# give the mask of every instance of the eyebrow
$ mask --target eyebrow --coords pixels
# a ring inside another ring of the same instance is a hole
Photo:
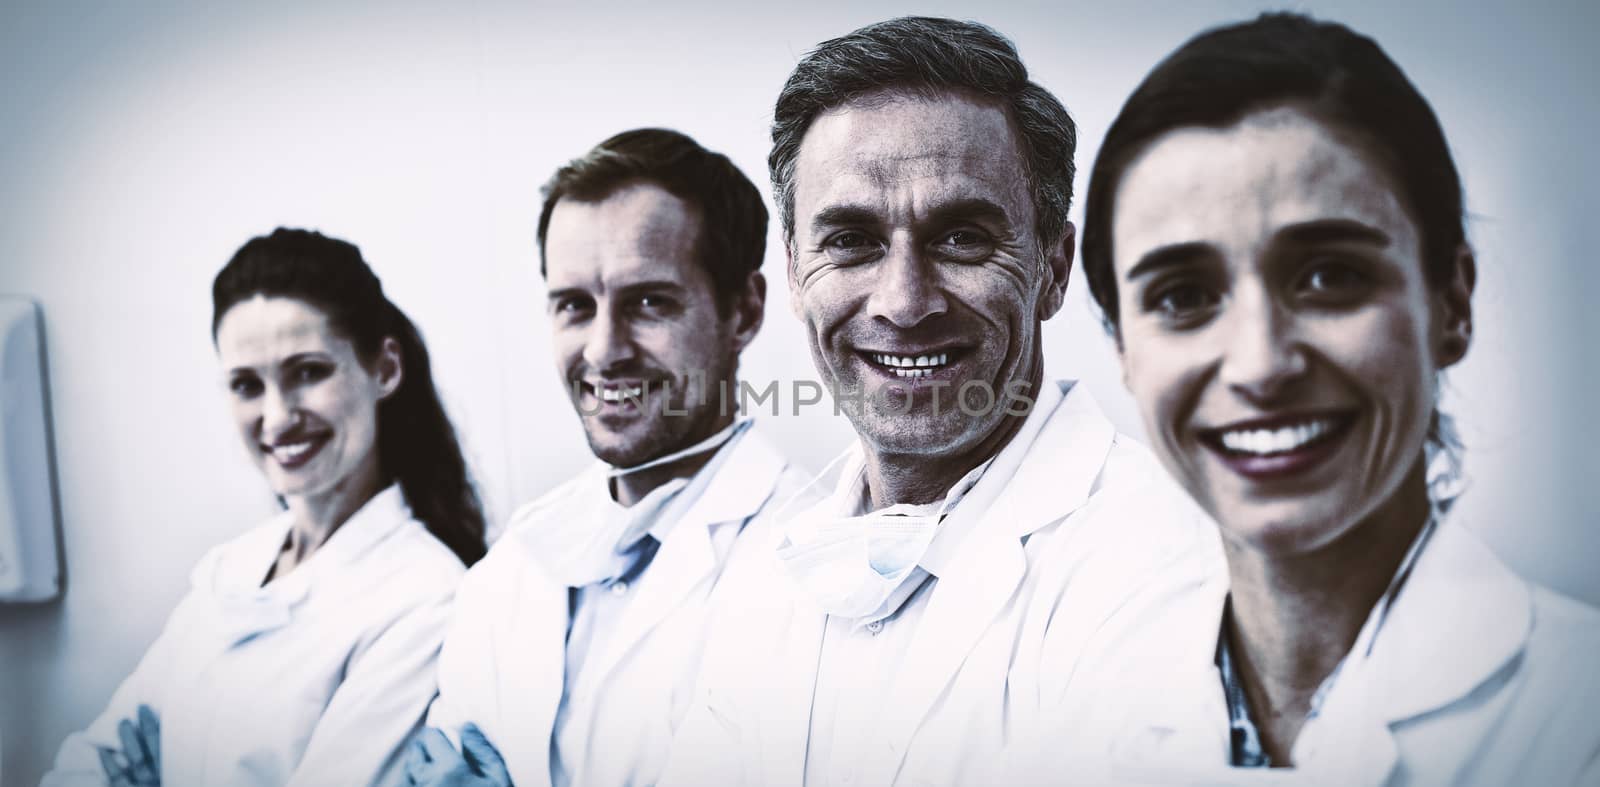
[[[308,361],[331,361],[332,357],[326,353],[318,351],[308,351],[293,354],[283,359],[279,366],[289,366]],[[257,370],[252,366],[241,366],[229,369],[227,373],[232,376],[244,373],[254,374]]]
[[[1324,219],[1294,224],[1277,231],[1274,244],[1310,246],[1338,243],[1362,243],[1385,248],[1392,242],[1388,235],[1372,226],[1348,219]],[[1186,242],[1159,247],[1145,254],[1129,271],[1126,278],[1131,281],[1168,269],[1189,265],[1210,253],[1210,246],[1202,242]]]
[[[1379,229],[1358,221],[1347,219],[1325,219],[1291,225],[1277,232],[1277,241],[1299,245],[1318,245],[1345,242],[1363,243],[1386,248],[1391,242],[1390,237]]]
[[[934,206],[928,213],[927,222],[937,224],[946,224],[958,221],[988,221],[1006,224],[1010,224],[1010,216],[1002,206],[990,200],[978,197],[973,197],[954,200]]]
[[[1143,255],[1140,259],[1129,271],[1126,278],[1131,281],[1171,268],[1187,266],[1210,253],[1210,246],[1200,242],[1185,242],[1158,247]]]
[[[547,292],[547,302],[554,302],[572,296],[589,296],[588,292],[580,288],[563,288],[561,289],[551,290]]]
[[[324,360],[331,360],[331,356],[325,353],[317,351],[308,351],[293,354],[284,359],[282,363],[284,366],[315,360],[319,361]]]
[[[649,280],[629,283],[616,288],[615,293],[621,297],[648,292],[664,292],[681,293],[686,291],[686,287],[675,281],[662,279],[660,280]],[[547,293],[547,301],[552,302],[568,297],[576,296],[585,297],[593,297],[589,291],[578,287],[555,289]]]
[[[1011,218],[1004,207],[991,200],[979,197],[972,197],[953,200],[932,206],[921,223],[946,224],[958,221],[987,221],[1009,224]],[[863,205],[842,204],[827,207],[813,215],[812,224],[818,227],[835,227],[843,225],[874,225],[882,222],[877,212]]]
[[[859,205],[842,204],[829,206],[817,212],[812,219],[813,226],[822,227],[835,227],[845,225],[856,225],[877,224],[880,220],[878,214],[873,210],[867,207]]]
[[[623,297],[650,292],[669,292],[675,294],[686,292],[686,288],[677,282],[669,280],[648,280],[646,281],[630,283],[617,288],[616,292],[619,296]]]

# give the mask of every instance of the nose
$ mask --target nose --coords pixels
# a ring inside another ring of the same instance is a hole
[[[608,305],[602,304],[597,306],[597,314],[588,324],[582,352],[583,360],[592,369],[603,370],[633,359],[634,347],[630,326],[626,318]]]
[[[1224,349],[1220,373],[1221,381],[1238,394],[1257,404],[1266,404],[1283,395],[1306,376],[1309,366],[1306,349],[1299,334],[1298,317],[1263,292],[1239,292],[1231,309],[1233,326]]]
[[[269,443],[299,425],[300,411],[292,394],[287,394],[275,385],[267,385],[262,395],[261,425],[262,439]]]
[[[870,316],[884,320],[898,327],[909,328],[947,311],[948,303],[937,279],[937,271],[916,248],[914,243],[895,238],[880,265],[881,274],[868,300],[867,307]]]

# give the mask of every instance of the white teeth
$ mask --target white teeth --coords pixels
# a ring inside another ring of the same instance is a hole
[[[1272,454],[1295,450],[1326,434],[1334,425],[1333,419],[1322,418],[1271,429],[1228,430],[1221,433],[1220,438],[1222,445],[1230,451],[1255,454]]]
[[[886,366],[911,369],[939,367],[948,363],[948,353],[941,353],[932,355],[912,356],[900,356],[884,354],[873,354],[872,357],[875,362]]]
[[[644,390],[642,386],[634,386],[624,388],[600,387],[596,389],[601,400],[607,402],[618,402],[627,399],[636,399],[642,396]]]
[[[274,446],[269,450],[271,454],[278,462],[293,462],[304,456],[313,447],[313,441],[298,442]]]
[[[928,377],[932,375],[934,371],[933,369],[914,369],[898,368],[894,370],[896,376],[900,378],[917,378]]]

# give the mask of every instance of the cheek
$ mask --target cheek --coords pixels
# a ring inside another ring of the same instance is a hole
[[[231,413],[237,430],[247,444],[253,447],[258,437],[258,429],[261,421],[260,410],[256,405],[235,400],[231,408]]]
[[[1415,320],[1405,309],[1373,307],[1319,326],[1316,342],[1318,348],[1330,362],[1371,397],[1392,402],[1392,407],[1410,410],[1432,402],[1433,369],[1427,346],[1425,321]],[[1409,412],[1396,414],[1409,417]]]
[[[864,301],[874,283],[870,276],[858,275],[866,272],[863,268],[837,271],[813,280],[800,291],[797,297],[802,319],[813,334],[823,342],[845,322],[855,310],[856,301]]]
[[[1019,278],[1016,271],[1004,266],[990,265],[986,266],[961,266],[947,269],[938,285],[947,294],[993,324],[1015,328],[1019,324],[1031,324],[1040,294],[1038,277]]]
[[[1180,442],[1207,377],[1207,353],[1204,342],[1197,336],[1178,338],[1125,325],[1123,329],[1123,349],[1121,357],[1125,382],[1138,406],[1151,440],[1167,450],[1174,450]]]
[[[318,387],[307,400],[313,412],[323,413],[343,435],[348,450],[359,450],[362,444],[370,442],[376,430],[376,409],[379,402],[378,395],[380,390],[376,381],[347,377]]]
[[[558,329],[552,331],[551,349],[553,358],[561,371],[566,372],[573,372],[581,362],[585,336],[581,330],[571,328]]]

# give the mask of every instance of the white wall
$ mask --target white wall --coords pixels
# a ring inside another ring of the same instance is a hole
[[[44,305],[69,589],[60,604],[0,608],[0,727],[4,732],[4,785],[34,784],[63,735],[91,718],[156,633],[202,551],[270,513],[273,504],[232,437],[208,336],[210,278],[243,240],[281,224],[316,227],[360,244],[394,298],[426,332],[440,382],[497,517],[564,476],[587,455],[551,370],[533,240],[539,185],[555,166],[623,127],[671,125],[728,154],[762,186],[770,104],[797,56],[816,42],[874,20],[910,11],[979,18],[1015,38],[1036,79],[1060,94],[1082,126],[1079,167],[1086,172],[1106,125],[1132,86],[1161,55],[1204,26],[1253,14],[1261,6],[1234,1],[1132,6],[1122,3],[805,3],[774,11],[620,2],[556,8],[499,4],[259,4],[249,11],[210,4],[7,2],[0,20],[0,291],[28,294]],[[1475,486],[1463,515],[1520,570],[1589,601],[1600,601],[1600,513],[1590,448],[1600,437],[1588,407],[1600,334],[1582,307],[1600,280],[1590,256],[1597,243],[1593,94],[1595,6],[1573,3],[1530,12],[1440,0],[1423,4],[1308,4],[1376,36],[1409,72],[1440,113],[1466,180],[1482,268],[1477,345],[1453,378],[1452,407],[1465,428]],[[1125,429],[1138,429],[1108,345],[1091,314],[1080,282],[1046,336],[1052,372],[1084,378]],[[774,278],[768,326],[744,359],[750,380],[812,377],[798,324],[789,316],[777,241],[769,243],[768,272]],[[786,447],[812,468],[824,463],[849,433],[824,407],[775,422]]]

